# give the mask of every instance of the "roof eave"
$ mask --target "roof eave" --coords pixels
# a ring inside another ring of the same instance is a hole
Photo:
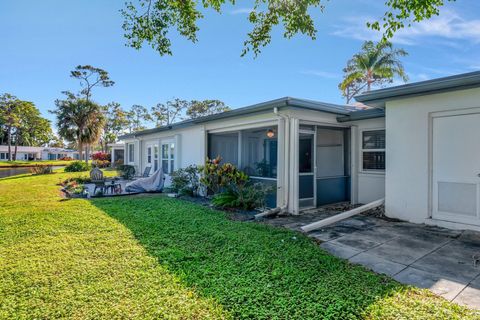
[[[384,108],[387,101],[392,100],[438,93],[475,88],[480,87],[480,72],[473,72],[470,73],[415,83],[377,90],[362,94],[355,97],[356,101],[367,104],[374,107]]]

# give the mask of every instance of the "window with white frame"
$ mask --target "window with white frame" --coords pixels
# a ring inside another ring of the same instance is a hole
[[[135,159],[134,158],[134,144],[128,144],[128,161],[131,163],[133,163]]]
[[[0,160],[4,160],[7,159],[7,153],[2,153],[4,152],[0,153]]]
[[[158,145],[155,145],[154,148],[154,172],[158,170],[159,154],[159,150]]]
[[[150,147],[147,147],[147,163],[150,164],[152,163],[152,147],[148,146]]]
[[[385,129],[379,130],[366,130],[362,132],[362,142],[361,146],[362,164],[362,169],[365,171],[385,171],[385,140]]]
[[[172,141],[168,143],[163,143],[161,147],[161,157],[162,169],[165,174],[171,174],[175,169],[174,161],[175,145]]]

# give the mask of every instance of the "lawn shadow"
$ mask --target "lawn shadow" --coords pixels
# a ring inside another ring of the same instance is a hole
[[[24,178],[31,177],[34,175],[30,173],[23,173],[25,174],[21,174],[7,177],[0,178],[0,182],[3,181],[19,179]]]
[[[139,243],[163,266],[182,280],[184,284],[193,288],[204,297],[213,298],[225,307],[235,318],[336,319],[371,317],[379,312],[403,312],[407,317],[417,315],[416,308],[426,315],[449,314],[449,308],[457,308],[458,313],[464,311],[442,299],[423,291],[404,286],[385,276],[377,274],[326,253],[310,239],[298,233],[261,224],[233,221],[226,218],[226,214],[177,199],[142,196],[91,200],[92,204],[127,227]],[[401,309],[410,304],[410,309]]]

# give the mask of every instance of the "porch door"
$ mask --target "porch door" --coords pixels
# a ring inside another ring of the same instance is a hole
[[[171,173],[176,170],[175,165],[175,143],[172,141],[166,142],[168,141],[162,141],[161,148],[161,167],[165,175],[165,184],[168,185],[171,183]]]
[[[315,145],[316,136],[315,131],[306,131],[300,130],[299,135],[299,209],[303,209],[316,207],[316,194],[315,173],[316,169],[315,166],[316,161],[315,158]]]
[[[480,113],[470,113],[437,117],[433,118],[432,145],[432,217],[437,219],[480,226],[480,205]]]

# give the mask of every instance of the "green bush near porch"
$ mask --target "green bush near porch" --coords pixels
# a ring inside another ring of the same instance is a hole
[[[155,195],[96,199],[91,201],[83,199],[64,200],[59,197],[57,182],[79,174],[58,173],[54,175],[12,177],[0,180],[0,318],[50,318],[105,319],[129,318],[146,319],[162,318],[177,319],[354,319],[480,319],[480,313],[455,305],[426,291],[403,286],[385,276],[378,275],[330,255],[311,240],[300,234],[259,224],[231,221],[223,213],[190,203]]]

